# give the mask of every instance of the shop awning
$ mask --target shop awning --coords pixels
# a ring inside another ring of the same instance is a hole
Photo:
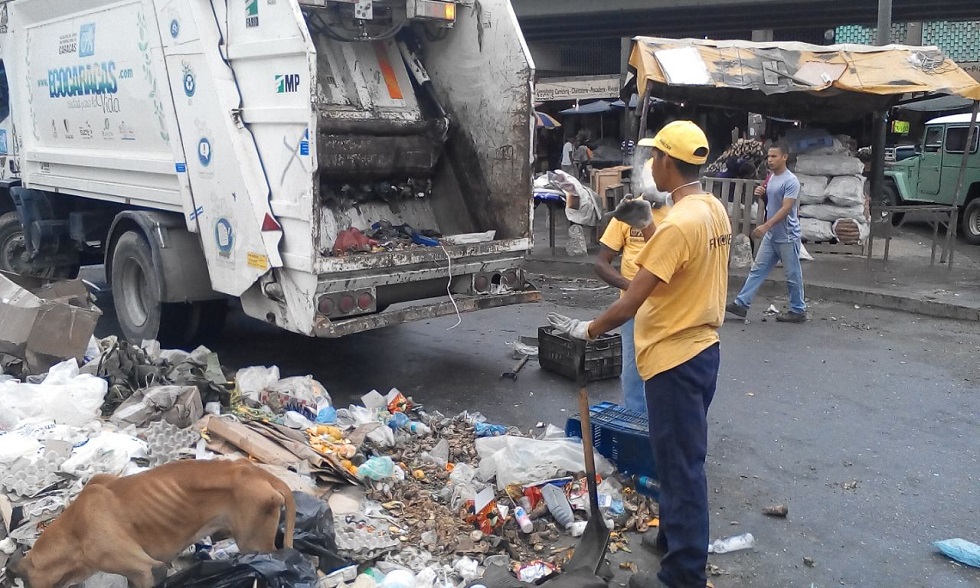
[[[773,116],[806,120],[844,120],[858,117],[870,111],[887,109],[907,94],[937,93],[953,95],[980,101],[980,84],[935,47],[842,45],[822,46],[799,43],[773,43],[637,37],[634,41],[630,65],[635,74],[636,87],[643,89],[648,81],[652,86],[652,95],[668,100],[752,111]]]

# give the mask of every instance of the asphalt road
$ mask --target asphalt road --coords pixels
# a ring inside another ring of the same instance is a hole
[[[980,461],[977,436],[980,426],[980,332],[975,325],[816,301],[811,305],[812,319],[807,325],[782,325],[755,312],[750,323],[732,322],[722,327],[722,363],[718,391],[710,411],[708,471],[712,538],[751,532],[758,542],[754,550],[709,557],[722,573],[711,578],[716,587],[943,587],[980,585],[980,571],[954,564],[930,545],[935,540],[960,537],[980,543]],[[523,335],[534,335],[551,309],[587,319],[614,299],[612,290],[593,291],[596,282],[542,280],[546,303],[466,314],[458,328],[451,317],[360,334],[339,340],[313,340],[279,331],[235,313],[215,350],[225,366],[279,365],[283,376],[312,374],[325,384],[339,407],[358,400],[360,394],[397,387],[428,407],[450,414],[464,410],[479,411],[492,420],[531,429],[539,422],[560,425],[577,410],[575,384],[529,363],[516,382],[499,378],[514,365],[506,344]],[[618,400],[616,380],[590,385],[592,401]],[[102,295],[100,335],[116,332],[110,295]],[[635,540],[632,554],[617,554],[615,561],[634,561],[642,568],[657,565]],[[789,506],[787,519],[766,518],[760,510],[775,503]],[[619,571],[613,585],[625,583],[625,572]],[[760,298],[755,307],[763,310],[770,301]]]

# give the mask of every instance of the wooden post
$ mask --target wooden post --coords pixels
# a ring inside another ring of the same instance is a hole
[[[963,156],[958,174],[950,218],[950,225],[947,229],[946,241],[940,263],[948,260],[947,270],[952,267],[956,233],[958,226],[958,217],[960,197],[964,182],[966,169],[974,136],[977,134],[977,121],[980,110],[980,101],[974,101],[969,129],[964,146]]]
[[[639,98],[638,110],[640,111],[640,119],[639,128],[637,132],[637,143],[645,136],[649,106],[649,98],[652,91],[652,81],[645,81],[644,88]]]

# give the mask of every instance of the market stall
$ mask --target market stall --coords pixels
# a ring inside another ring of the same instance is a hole
[[[642,105],[650,95],[665,100],[795,120],[807,124],[837,124],[875,114],[875,125],[870,197],[860,215],[856,214],[858,203],[853,194],[856,180],[863,170],[841,140],[817,145],[796,145],[797,152],[807,155],[807,174],[813,178],[805,190],[810,192],[822,222],[840,225],[837,221],[850,217],[857,225],[894,214],[890,207],[882,205],[884,142],[889,110],[904,101],[951,94],[980,104],[980,84],[936,48],[892,45],[878,47],[855,45],[818,46],[800,43],[772,43],[636,37],[630,58],[631,80],[622,93],[626,97],[639,88]],[[752,218],[752,191],[739,187],[740,201],[731,202],[730,211],[739,218]],[[954,204],[919,208],[941,208],[949,227],[944,252],[952,250],[958,208]],[[638,108],[639,129],[646,129],[647,108]],[[835,216],[834,207],[851,209],[848,215]],[[856,234],[851,223],[843,223],[849,236]],[[866,249],[870,256],[872,233],[868,232]],[[975,116],[969,132],[976,133]],[[719,192],[729,193],[724,185]],[[832,240],[842,241],[835,233]]]

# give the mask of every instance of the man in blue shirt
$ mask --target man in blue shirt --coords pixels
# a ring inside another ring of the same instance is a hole
[[[776,143],[768,150],[767,163],[771,173],[765,185],[756,188],[754,195],[765,198],[767,220],[753,231],[752,237],[762,240],[748,277],[739,294],[725,309],[729,313],[744,318],[759,288],[779,260],[783,263],[789,295],[789,312],[775,317],[778,322],[801,323],[806,322],[807,318],[804,296],[802,269],[799,257],[801,248],[801,232],[798,216],[798,202],[800,183],[796,176],[787,169],[788,151],[784,145]]]

